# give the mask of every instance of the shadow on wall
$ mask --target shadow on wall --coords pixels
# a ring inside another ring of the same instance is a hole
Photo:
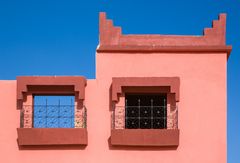
[[[165,146],[166,147],[161,146],[163,147],[157,146],[115,146],[111,145],[111,137],[109,137],[108,142],[109,150],[123,150],[130,151],[128,150],[137,151],[162,151],[177,150],[178,147],[176,146],[169,147]]]
[[[25,146],[23,145],[18,145],[18,149],[21,150],[85,150],[86,148],[86,146],[80,145],[29,145]],[[18,141],[18,139],[16,140],[18,144],[19,144]]]
[[[112,85],[111,83],[109,90],[109,110],[110,112],[113,111],[113,107],[112,98]]]

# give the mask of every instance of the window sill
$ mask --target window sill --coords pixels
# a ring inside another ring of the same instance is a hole
[[[177,147],[179,144],[179,129],[112,129],[111,132],[111,145],[118,146],[150,146],[169,147]]]
[[[88,141],[87,134],[87,129],[85,128],[17,128],[18,138],[18,143],[20,146],[37,145],[87,145]]]

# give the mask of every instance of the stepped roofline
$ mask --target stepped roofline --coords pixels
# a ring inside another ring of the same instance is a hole
[[[184,36],[186,35],[171,35],[149,34],[122,34],[122,29],[118,26],[114,26],[112,19],[107,19],[106,12],[100,12],[99,17],[99,45],[96,52],[196,52],[200,53],[204,52],[225,53],[229,56],[231,51],[232,47],[226,45],[226,14],[224,13],[220,14],[218,20],[213,20],[211,28],[204,28],[203,35],[198,36],[196,35]]]

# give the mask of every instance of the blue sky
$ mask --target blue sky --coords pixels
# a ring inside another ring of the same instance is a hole
[[[228,163],[240,163],[240,157],[238,149],[240,146],[240,103],[238,99],[240,96],[240,54],[240,41],[240,1],[234,0],[223,0],[219,1],[205,0],[194,1],[192,0],[170,0],[166,1],[154,0],[89,0],[85,1],[75,0],[7,0],[0,0],[0,79],[15,79],[17,75],[83,75],[89,78],[95,78],[95,52],[98,41],[98,13],[101,11],[106,11],[109,17],[113,19],[115,24],[121,26],[124,34],[145,34],[149,33],[170,34],[201,35],[204,27],[211,27],[212,20],[217,18],[219,13],[223,12],[227,13],[227,44],[234,46],[228,62]]]

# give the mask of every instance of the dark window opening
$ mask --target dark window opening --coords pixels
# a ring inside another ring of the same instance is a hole
[[[125,128],[130,129],[163,129],[167,128],[167,95],[165,94],[126,94],[125,99],[126,97],[125,106]]]
[[[73,96],[44,96],[36,95],[34,96],[33,117],[33,127],[36,128],[74,128],[74,118],[75,104],[74,106],[75,101],[75,97]]]

